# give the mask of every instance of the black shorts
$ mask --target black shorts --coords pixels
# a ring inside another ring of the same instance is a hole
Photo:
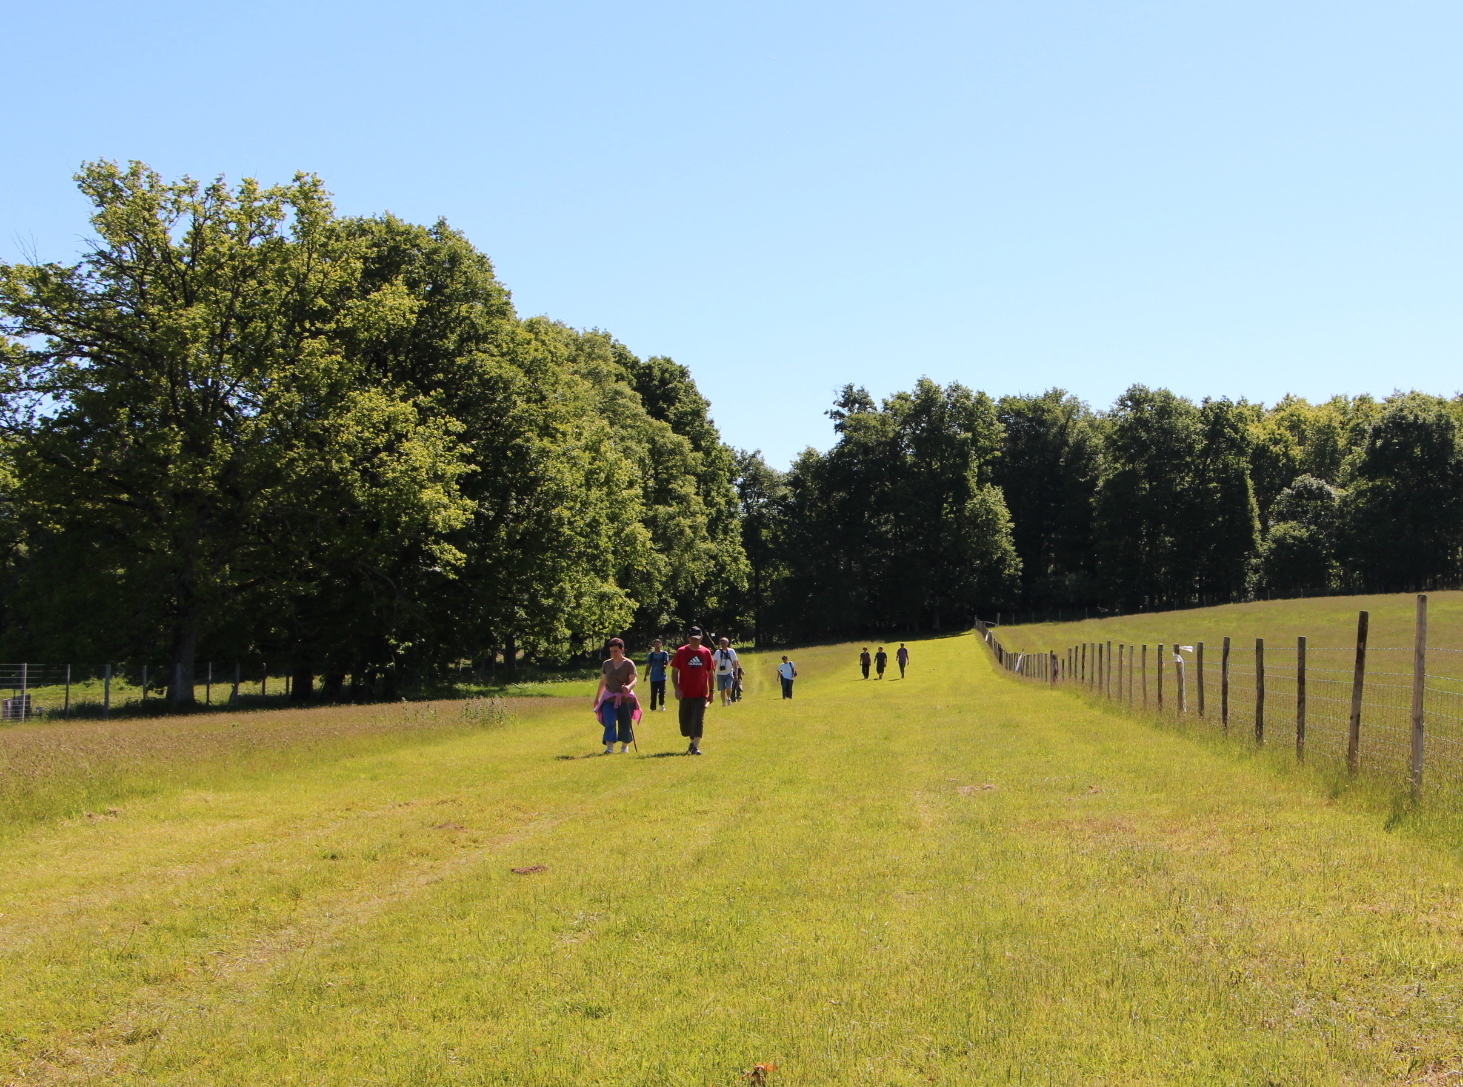
[[[689,739],[700,739],[703,734],[706,702],[703,696],[693,698],[683,698],[679,700],[679,723],[682,736]]]

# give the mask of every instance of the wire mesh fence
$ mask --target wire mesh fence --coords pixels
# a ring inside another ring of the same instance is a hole
[[[81,665],[25,662],[0,664],[0,722],[24,721],[38,718],[99,716],[157,710],[172,702],[188,702],[186,690],[175,691],[177,670],[171,665],[127,664]],[[246,665],[203,662],[195,665],[191,707],[196,708],[264,705],[289,699],[292,676],[279,674],[263,664]]]
[[[1303,637],[1278,643],[1264,639],[1139,644],[1088,642],[1038,653],[1009,651],[986,624],[977,622],[977,632],[984,638],[999,666],[1027,680],[1081,688],[1136,711],[1194,718],[1265,744],[1293,743],[1298,758],[1334,759],[1352,768],[1405,779],[1420,790],[1424,779],[1463,782],[1463,651],[1427,647],[1427,596],[1419,596],[1413,646],[1368,646],[1369,613],[1359,612],[1357,640],[1353,645],[1312,645]]]

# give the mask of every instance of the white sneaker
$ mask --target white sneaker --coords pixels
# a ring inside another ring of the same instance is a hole
[[[613,744],[606,746],[604,753],[606,755],[615,753]]]
[[[620,753],[628,753],[630,749],[630,744],[622,744],[621,746]]]

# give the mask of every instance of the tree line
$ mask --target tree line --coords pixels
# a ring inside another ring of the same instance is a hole
[[[692,619],[732,625],[749,572],[741,541],[732,451],[723,443],[687,370],[668,358],[639,359],[608,334],[517,315],[489,260],[444,222],[419,227],[391,216],[340,217],[315,176],[272,187],[166,180],[142,164],[88,163],[76,179],[93,206],[94,243],[79,263],[0,265],[4,341],[3,436],[3,642],[12,659],[166,661],[171,698],[191,700],[196,660],[288,661],[299,698],[322,676],[326,697],[394,696],[403,680],[464,660],[567,657],[622,629],[656,630]]]
[[[563,660],[596,650],[611,633],[644,638],[694,622],[762,642],[876,631],[962,628],[982,608],[1159,608],[1272,594],[1401,589],[1458,583],[1463,535],[1463,402],[1415,394],[1262,404],[1185,398],[1136,385],[1102,412],[1061,391],[999,398],[926,379],[879,403],[856,386],[842,388],[829,412],[836,440],[826,453],[808,449],[784,472],[724,443],[688,370],[667,357],[639,358],[607,333],[517,314],[489,259],[444,222],[422,227],[391,216],[339,216],[318,177],[299,174],[287,185],[166,180],[143,164],[87,163],[76,180],[93,207],[94,240],[80,262],[0,264],[0,644],[11,659],[166,661],[170,698],[190,700],[196,660],[289,662],[296,697],[368,697],[395,697],[402,684],[466,662]]]
[[[1134,385],[1102,412],[1061,390],[999,398],[923,381],[877,406],[863,389],[845,388],[831,412],[839,440],[825,455],[809,450],[785,474],[747,457],[740,483],[745,544],[754,566],[753,585],[762,624],[773,631],[826,636],[866,629],[935,629],[985,608],[1111,612],[1174,608],[1274,596],[1418,590],[1463,584],[1463,400],[1409,392],[1384,398],[1339,396],[1317,405],[1291,396],[1272,406],[1219,398],[1196,403],[1167,390]]]

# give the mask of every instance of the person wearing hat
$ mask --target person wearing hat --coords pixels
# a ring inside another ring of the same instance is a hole
[[[692,626],[688,632],[688,642],[677,649],[670,662],[673,690],[678,702],[680,731],[689,741],[688,754],[701,755],[700,744],[703,735],[705,710],[715,695],[712,680],[714,665],[712,653],[702,642],[702,629]]]

